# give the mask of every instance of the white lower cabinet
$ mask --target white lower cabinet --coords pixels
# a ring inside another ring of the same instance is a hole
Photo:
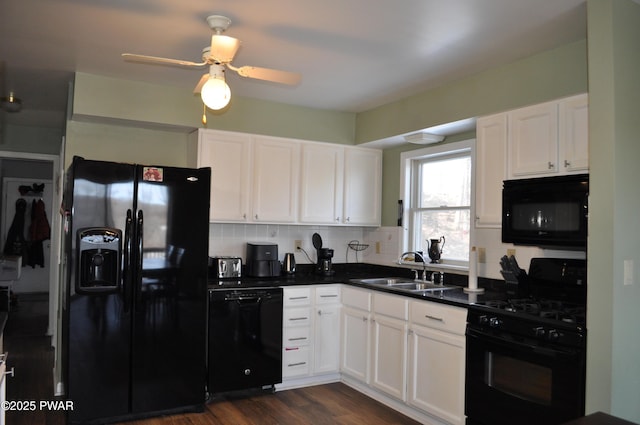
[[[339,380],[340,330],[340,284],[320,285],[284,287],[283,314],[283,383],[275,386],[279,389],[290,388],[317,383],[335,381]]]
[[[324,287],[318,287],[315,289],[314,310],[314,363],[313,374],[335,373],[339,371],[340,347],[340,313],[341,309],[340,300],[340,285],[335,285]]]
[[[413,406],[451,424],[464,425],[465,421],[464,410],[465,348],[466,309],[431,302],[411,301],[411,321],[409,327],[408,395],[408,403]]]
[[[406,365],[407,341],[408,298],[400,296],[378,293],[374,293],[373,299],[372,350],[372,363],[371,386],[391,396],[401,400],[406,400]]]
[[[436,425],[464,425],[465,333],[467,309],[430,301],[424,301],[367,289],[344,286],[342,292],[342,324],[341,371],[344,381],[386,404],[422,423]]]
[[[464,425],[465,359],[465,333],[467,312],[465,308],[345,285],[334,284],[284,287],[284,299],[283,384],[276,385],[276,389],[286,389],[342,380],[377,400],[424,424],[439,425]]]
[[[340,367],[342,373],[364,383],[369,383],[370,350],[371,330],[371,302],[372,296],[371,291],[345,286],[342,291],[342,325],[341,329],[342,345]]]

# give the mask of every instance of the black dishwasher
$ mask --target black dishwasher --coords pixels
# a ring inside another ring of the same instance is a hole
[[[282,330],[283,292],[282,288],[261,288],[213,289],[209,290],[208,359],[208,390],[211,394],[241,390],[271,387],[282,380]]]

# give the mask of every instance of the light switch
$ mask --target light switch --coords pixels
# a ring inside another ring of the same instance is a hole
[[[624,281],[623,284],[626,285],[632,285],[634,280],[634,261],[632,260],[624,260],[624,278],[623,276]]]

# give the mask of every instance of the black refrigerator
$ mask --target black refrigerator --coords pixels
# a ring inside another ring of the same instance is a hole
[[[66,216],[64,234],[66,287],[63,314],[63,363],[66,395],[75,405],[68,415],[68,423],[104,423],[179,412],[203,410],[206,396],[206,343],[210,170],[138,165],[88,160],[75,156],[67,174],[63,207]]]

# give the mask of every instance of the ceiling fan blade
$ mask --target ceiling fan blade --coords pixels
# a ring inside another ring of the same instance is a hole
[[[228,36],[220,34],[213,34],[211,40],[211,45],[209,53],[210,57],[214,62],[225,63],[230,63],[233,59],[241,43],[238,39]]]
[[[210,76],[208,73],[203,75],[195,87],[193,93],[195,94],[200,94],[203,86],[208,80]]]
[[[190,61],[182,60],[151,56],[134,54],[128,53],[123,53],[122,56],[125,61],[137,62],[144,63],[164,65],[172,65],[188,67],[203,67],[208,64],[206,62],[198,63]]]
[[[245,66],[237,68],[228,65],[230,69],[234,70],[240,75],[244,77],[257,79],[290,85],[296,85],[300,83],[301,79],[301,74],[290,72],[251,66]]]

